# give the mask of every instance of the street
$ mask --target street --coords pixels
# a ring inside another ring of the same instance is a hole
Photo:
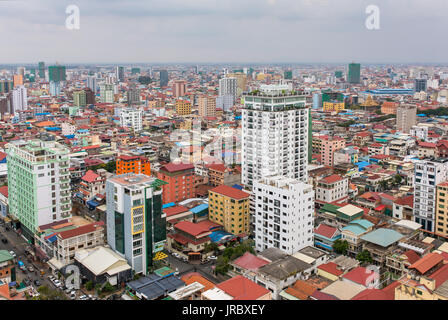
[[[216,277],[213,273],[212,267],[216,262],[212,260],[204,264],[191,264],[175,257],[168,253],[168,262],[172,269],[179,272],[180,277],[190,272],[199,272],[203,276],[214,283],[218,283],[222,281]]]

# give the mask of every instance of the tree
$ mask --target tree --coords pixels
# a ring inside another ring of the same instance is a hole
[[[113,161],[110,161],[106,164],[104,168],[109,172],[112,173],[114,173],[116,169],[116,162],[112,160]]]
[[[339,239],[334,242],[333,247],[334,251],[337,253],[345,255],[347,252],[348,246],[349,246],[347,241],[345,240],[341,240]]]
[[[148,76],[140,76],[138,79],[138,81],[140,84],[147,85],[151,83],[152,81],[152,79]]]
[[[102,290],[102,292],[104,292],[105,293],[114,291],[115,289],[115,287],[113,286],[108,282],[107,281]]]
[[[379,182],[379,184],[382,189],[382,190],[386,190],[389,189],[389,182],[385,180],[383,180]]]
[[[401,183],[403,179],[399,174],[398,174],[394,176],[394,183],[397,185],[401,184]]]
[[[363,251],[357,254],[356,259],[362,263],[371,263],[373,261],[371,257],[370,252],[366,250],[363,250]]]
[[[91,291],[94,287],[93,283],[92,281],[88,281],[85,285],[86,290]]]

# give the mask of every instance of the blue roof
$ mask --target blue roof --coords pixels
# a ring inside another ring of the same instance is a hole
[[[425,114],[417,114],[417,116],[421,117],[425,117],[427,115]]]
[[[204,210],[208,209],[209,205],[207,204],[203,204],[199,205],[189,210],[191,212],[194,214],[198,213]]]
[[[173,202],[169,203],[162,205],[162,209],[163,209],[175,206],[175,204],[176,203]]]
[[[363,228],[359,226],[355,225],[349,225],[343,228],[342,227],[342,231],[346,231],[346,230],[351,232],[357,235],[360,235],[366,232],[366,229]]]
[[[243,188],[243,186],[236,184],[235,184],[231,187],[239,190],[242,190]]]
[[[383,247],[387,247],[398,241],[403,238],[402,234],[394,230],[390,229],[381,228],[376,230],[375,230],[361,237],[361,239],[365,241],[370,242]]]
[[[369,221],[365,219],[358,219],[350,222],[350,224],[357,224],[361,226],[366,229],[370,228],[374,226],[374,224]]]
[[[211,241],[215,243],[220,241],[225,237],[229,238],[230,239],[235,237],[234,235],[225,231],[221,230],[217,231],[215,231],[210,234],[209,236],[211,240]]]

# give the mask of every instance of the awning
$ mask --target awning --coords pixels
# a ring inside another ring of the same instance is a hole
[[[90,200],[86,202],[87,205],[92,208],[97,208],[95,207],[99,206],[99,203],[94,200]]]
[[[384,205],[381,205],[375,208],[375,211],[383,211],[386,207],[386,205],[382,204]]]

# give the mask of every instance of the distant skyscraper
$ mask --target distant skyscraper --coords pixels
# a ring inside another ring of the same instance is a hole
[[[308,178],[308,142],[309,110],[305,95],[291,92],[287,85],[266,85],[261,87],[259,92],[244,95],[244,107],[242,111],[242,183],[247,186],[252,187],[255,181],[264,177],[272,175],[280,175],[306,182]]]
[[[289,80],[291,80],[293,78],[292,73],[292,71],[288,70],[290,71],[285,71],[284,74],[284,79]]]
[[[352,84],[356,84],[360,83],[360,77],[361,65],[358,63],[350,63],[348,67],[348,77],[347,81]]]
[[[101,84],[100,87],[100,99],[102,103],[113,103],[114,101],[114,86],[111,84]]]
[[[138,104],[140,101],[140,90],[134,86],[132,86],[127,92],[127,97],[128,105]]]
[[[168,85],[169,79],[168,73],[167,70],[160,70],[160,87],[166,87]]]
[[[50,81],[50,95],[53,96],[59,96],[61,93],[61,82],[59,81]]]
[[[53,81],[55,82],[66,81],[66,67],[64,66],[56,65],[54,66],[49,66],[48,68],[49,76],[49,80],[50,82]]]
[[[95,94],[96,91],[97,84],[96,77],[96,76],[88,76],[87,81],[87,87],[91,89]]]
[[[219,80],[219,96],[229,95],[233,95],[234,99],[237,97],[237,91],[238,87],[237,78],[233,77],[227,77]]]
[[[123,82],[124,80],[124,67],[120,66],[116,66],[118,67],[115,67],[115,74],[118,82]]]
[[[216,97],[208,96],[202,96],[198,98],[198,112],[199,116],[204,117],[214,117],[216,114]]]
[[[45,63],[43,62],[39,62],[38,65],[38,72],[39,78],[44,79],[45,79]]]
[[[27,98],[27,89],[22,85],[15,87],[12,92],[12,112],[10,113],[17,113],[17,111],[21,111],[26,110],[28,109]]]
[[[419,93],[420,92],[426,92],[427,90],[427,80],[425,79],[415,79],[414,82],[414,91]]]
[[[120,119],[120,125],[123,127],[127,127],[132,129],[136,132],[138,132],[142,130],[142,110],[133,108],[125,108],[121,110]]]
[[[162,211],[162,191],[160,187],[164,182],[146,175],[130,173],[127,174],[115,176],[107,180],[106,185],[106,200],[107,211],[106,215],[107,227],[107,238],[109,246],[127,260],[136,274],[150,274],[150,268],[153,264],[155,256],[158,252],[163,250],[166,240],[166,219]]]
[[[13,80],[0,80],[0,93],[7,93],[13,90],[14,84]]]
[[[173,94],[175,98],[177,98],[185,96],[186,90],[186,81],[182,80],[175,80],[173,86]]]

